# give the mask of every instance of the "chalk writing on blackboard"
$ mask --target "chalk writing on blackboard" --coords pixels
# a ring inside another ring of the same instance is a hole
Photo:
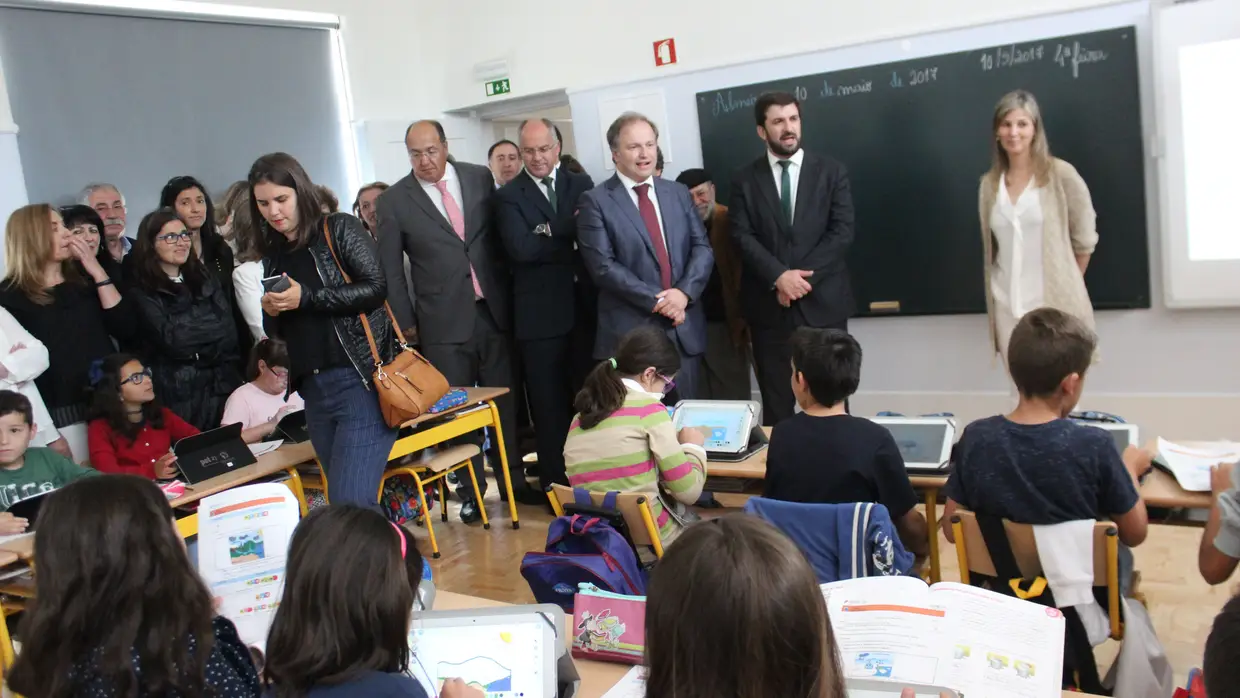
[[[751,109],[756,101],[757,97],[751,94],[740,98],[735,98],[730,90],[725,93],[724,92],[716,93],[712,109],[712,115],[718,117],[721,113],[725,114],[742,109]]]
[[[828,81],[824,79],[822,89],[819,96],[823,98],[842,97],[864,93],[868,93],[872,92],[873,84],[872,80],[864,80],[854,84],[848,85],[833,85]]]
[[[1008,46],[1003,46],[988,50],[980,56],[980,63],[983,71],[1007,68],[1041,61],[1045,54],[1045,48],[1042,44],[1034,45],[1018,46],[1013,44]]]
[[[1079,77],[1081,65],[1086,64],[1104,62],[1109,56],[1104,50],[1083,48],[1079,41],[1073,41],[1071,45],[1057,44],[1054,61],[1062,67],[1070,67],[1074,79]]]

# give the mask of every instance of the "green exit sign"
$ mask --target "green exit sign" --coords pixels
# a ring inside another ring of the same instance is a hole
[[[491,97],[509,93],[511,91],[509,79],[505,78],[488,82],[485,85],[486,96]]]

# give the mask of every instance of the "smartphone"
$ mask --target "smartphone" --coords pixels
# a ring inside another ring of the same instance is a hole
[[[282,292],[290,288],[291,285],[287,276],[281,275],[267,277],[262,279],[262,285],[265,292],[274,293]]]

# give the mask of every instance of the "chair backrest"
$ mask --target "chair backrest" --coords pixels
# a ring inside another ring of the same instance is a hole
[[[655,546],[658,542],[658,530],[651,531],[646,524],[646,519],[641,510],[646,506],[649,516],[652,511],[649,507],[649,494],[642,492],[621,492],[617,494],[616,505],[628,528],[628,532],[633,544],[639,546]],[[556,515],[562,515],[564,506],[577,503],[572,487],[556,484],[551,487],[555,502],[560,506],[556,507]],[[606,493],[591,491],[590,496],[594,506],[602,507]]]
[[[990,576],[998,576],[975,515],[972,511],[957,510],[954,516],[959,517],[964,539],[957,538],[956,545],[964,545],[968,571]],[[1031,579],[1041,575],[1043,570],[1038,553],[1032,525],[1015,523],[1004,519],[1003,523],[1018,567],[1023,577]],[[1108,586],[1108,536],[1118,535],[1118,528],[1114,522],[1100,521],[1095,524],[1093,533],[1094,586]]]

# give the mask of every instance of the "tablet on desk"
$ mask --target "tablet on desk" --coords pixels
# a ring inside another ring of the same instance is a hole
[[[555,698],[557,694],[557,662],[563,643],[557,640],[557,628],[563,628],[563,613],[559,607],[537,606],[518,606],[452,611],[434,611],[417,614],[410,631],[410,674],[423,685],[429,695],[438,695],[443,682],[450,678],[459,678],[483,691],[488,698]]]
[[[1122,423],[1112,423],[1081,420],[1077,423],[1109,431],[1121,456],[1128,446],[1140,446],[1138,425],[1134,424]]]
[[[955,440],[956,426],[954,420],[946,417],[874,417],[870,420],[887,428],[892,435],[904,461],[906,470],[915,473],[946,473],[950,458],[951,449]]]
[[[672,415],[674,427],[678,431],[683,428],[696,427],[706,432],[705,449],[708,453],[736,454],[748,447],[752,426],[757,423],[760,407],[755,401],[744,401],[684,400],[677,404]]]
[[[235,423],[181,439],[172,448],[177,457],[176,464],[184,479],[192,485],[254,463],[258,461],[241,437],[242,423]]]

